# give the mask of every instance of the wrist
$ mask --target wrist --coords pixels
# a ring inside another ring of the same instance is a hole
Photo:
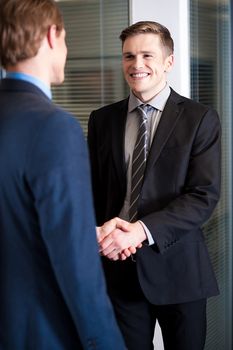
[[[141,243],[146,240],[147,240],[147,236],[144,228],[140,221],[136,221],[138,222],[135,222],[135,225],[137,225],[138,239],[139,237],[140,243]]]

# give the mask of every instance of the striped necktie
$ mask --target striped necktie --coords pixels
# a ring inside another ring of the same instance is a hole
[[[140,195],[146,163],[147,153],[147,141],[148,137],[147,132],[147,114],[149,109],[154,108],[148,105],[142,105],[137,107],[138,114],[140,119],[138,133],[133,153],[132,162],[131,188],[131,192],[129,214],[129,221],[132,222],[136,221],[137,219],[138,200]]]

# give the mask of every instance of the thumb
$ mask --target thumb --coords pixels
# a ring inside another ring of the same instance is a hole
[[[122,230],[123,231],[127,232],[129,231],[129,227],[130,223],[125,220],[118,218],[116,218],[116,226],[117,228]]]

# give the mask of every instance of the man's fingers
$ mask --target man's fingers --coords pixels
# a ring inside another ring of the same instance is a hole
[[[127,224],[127,222],[117,217],[116,217],[104,223],[101,227],[97,227],[96,229],[98,242],[101,242],[107,236],[113,232],[117,228],[126,230]]]
[[[116,222],[116,226],[117,228],[122,230],[126,232],[129,231],[129,225],[130,223],[124,220],[117,217],[115,219]]]
[[[102,252],[102,256],[103,255],[109,259],[112,260],[118,260],[119,258],[120,251],[119,249],[115,249],[109,248],[105,250]]]

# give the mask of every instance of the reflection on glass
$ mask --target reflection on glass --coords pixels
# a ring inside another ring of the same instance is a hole
[[[113,0],[71,1],[59,1],[65,22],[68,51],[65,82],[61,87],[54,88],[53,95],[55,101],[78,117],[81,122],[83,128],[86,134],[87,126],[87,121],[91,111],[104,105],[112,103],[126,97],[128,92],[123,76],[121,66],[121,43],[119,39],[119,35],[122,29],[128,25],[128,2],[124,0]]]
[[[220,115],[222,126],[222,192],[221,199],[212,218],[205,227],[206,239],[220,288],[220,296],[210,299],[208,305],[208,330],[205,350],[232,350],[232,207],[231,203],[232,199],[232,121],[231,100],[232,96],[230,64],[231,60],[230,43],[230,0],[220,1],[222,0],[191,0],[190,4],[191,16],[191,84],[192,98],[198,100],[203,103],[210,105],[216,109]]]

